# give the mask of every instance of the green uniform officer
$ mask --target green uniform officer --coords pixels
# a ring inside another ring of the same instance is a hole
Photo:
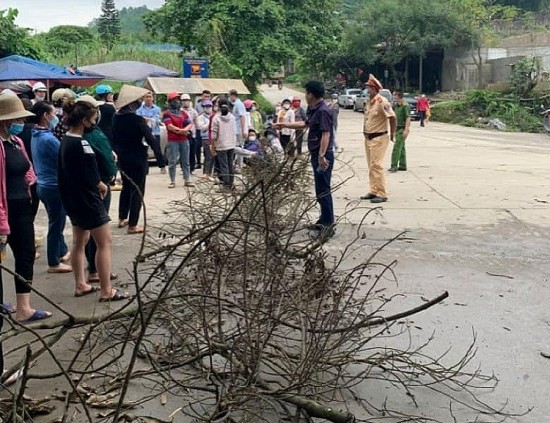
[[[407,102],[403,98],[403,93],[400,91],[395,91],[393,94],[395,102],[396,102],[395,111],[397,123],[397,127],[396,138],[392,152],[390,172],[403,171],[407,170],[405,142],[406,138],[408,137],[411,119],[410,116],[410,108]]]

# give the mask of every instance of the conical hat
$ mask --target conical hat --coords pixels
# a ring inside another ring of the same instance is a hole
[[[146,89],[129,85],[123,85],[120,91],[119,96],[115,104],[116,108],[119,109],[133,102],[138,100],[150,91]]]

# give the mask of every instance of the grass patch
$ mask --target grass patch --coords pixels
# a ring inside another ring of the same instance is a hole
[[[541,117],[535,106],[536,101],[531,104],[523,104],[516,96],[488,90],[473,90],[468,92],[463,100],[448,101],[435,104],[431,108],[432,120],[442,122],[482,128],[486,127],[490,119],[498,119],[507,125],[506,130],[512,132],[524,132],[539,133],[543,131]]]

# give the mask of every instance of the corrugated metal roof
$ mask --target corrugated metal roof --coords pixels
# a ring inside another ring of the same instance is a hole
[[[232,89],[236,89],[239,94],[250,94],[250,92],[246,87],[242,80],[236,79],[223,79],[209,78],[205,79],[195,78],[177,78],[155,77],[148,77],[145,83],[144,87],[158,94],[166,94],[175,91],[184,94],[201,94],[204,89],[210,90],[214,94],[224,94]]]

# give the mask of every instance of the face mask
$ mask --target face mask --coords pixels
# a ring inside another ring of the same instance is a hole
[[[258,109],[257,108],[253,106],[251,109],[252,112],[254,112]]]
[[[185,99],[182,103],[183,108],[189,108],[190,104],[190,101],[186,100]]]
[[[54,116],[49,122],[49,127],[52,131],[57,126],[59,122],[59,118],[56,116]]]
[[[35,99],[38,101],[43,101],[45,99],[45,95],[41,94],[35,94]]]
[[[272,134],[268,134],[267,136],[267,140],[269,141],[273,141],[275,138],[276,137]]]
[[[173,109],[179,109],[181,106],[181,102],[178,100],[171,100],[169,103],[170,108]]]
[[[336,99],[332,99],[332,103],[334,103],[334,104],[338,102],[338,100]]]
[[[286,104],[284,105],[283,106],[283,107],[285,110],[289,110],[290,108],[290,104]]]
[[[300,106],[300,102],[296,101],[292,103],[292,107],[295,108],[301,107]]]
[[[10,135],[19,135],[24,129],[24,124],[22,123],[12,123],[9,128],[8,131]]]
[[[257,139],[256,136],[249,136],[249,141],[255,141]]]

